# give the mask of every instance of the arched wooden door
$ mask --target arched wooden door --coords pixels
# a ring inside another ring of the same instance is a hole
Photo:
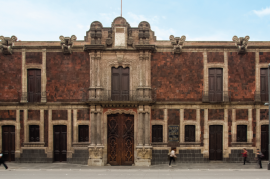
[[[134,162],[134,117],[133,115],[121,114],[116,114],[112,115],[108,115],[108,124],[107,122],[108,128],[107,144],[108,148],[108,163],[112,165],[132,165]]]

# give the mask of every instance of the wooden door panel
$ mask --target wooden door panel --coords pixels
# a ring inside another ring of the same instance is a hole
[[[153,125],[152,128],[152,142],[163,142],[163,126],[161,125]]]
[[[216,125],[212,125],[210,126],[209,127],[209,160],[222,160],[223,158],[223,126]]]
[[[132,165],[134,162],[134,117],[130,115],[120,114],[116,114],[118,115],[109,115],[108,118],[108,150],[108,163],[112,165]]]
[[[27,71],[27,77],[28,95],[28,102],[40,102],[41,96],[41,70],[39,69],[30,69],[28,70]]]
[[[268,72],[267,70],[269,69],[265,68],[267,69],[262,68],[260,71],[260,87],[261,101],[268,101]]]
[[[117,67],[119,68],[112,68],[112,80],[111,84],[112,94],[112,100],[117,101],[125,101],[129,100],[129,68]]]
[[[268,125],[262,125],[261,128],[261,151],[264,155],[263,161],[264,160],[268,160],[269,158],[268,148],[269,138],[269,130]]]
[[[2,126],[2,148],[3,156],[4,160],[9,161],[15,161],[15,126]]]
[[[67,147],[67,127],[63,125],[56,125],[58,126],[54,126],[54,161],[58,161],[63,162],[61,161],[66,161]]]
[[[209,69],[209,101],[222,101],[223,99],[223,69],[218,69],[212,68],[214,69]]]

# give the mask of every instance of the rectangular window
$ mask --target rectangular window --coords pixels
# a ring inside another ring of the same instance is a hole
[[[152,142],[163,142],[163,126],[161,125],[153,125],[152,128]]]
[[[260,71],[260,89],[261,101],[268,101],[268,76],[267,78],[268,73],[267,68],[262,68]]]
[[[195,125],[186,125],[185,128],[185,142],[195,142]]]
[[[209,69],[209,101],[212,102],[222,102],[223,100],[223,69],[221,68],[213,68]]]
[[[28,102],[40,102],[41,98],[41,70],[39,69],[31,69],[27,70],[27,90]]]
[[[40,137],[39,132],[39,125],[29,125],[29,142],[39,142],[40,140],[40,138],[39,135]]]
[[[237,142],[247,142],[247,125],[238,125],[237,128]]]
[[[79,125],[79,142],[89,142],[89,126],[87,125]]]

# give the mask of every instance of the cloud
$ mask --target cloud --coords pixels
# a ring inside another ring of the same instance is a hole
[[[177,34],[175,30],[171,28],[167,29],[163,29],[158,27],[159,26],[152,26],[151,28],[155,33],[156,38],[157,36],[157,40],[169,40],[169,36],[172,35]]]
[[[229,33],[221,32],[217,32],[219,33],[215,33],[211,35],[200,36],[196,37],[190,38],[190,35],[187,34],[186,37],[186,41],[231,41],[232,37]]]
[[[258,10],[253,10],[253,11],[256,15],[260,17],[268,15],[270,15],[270,7],[267,7],[267,8],[260,10],[256,11]]]

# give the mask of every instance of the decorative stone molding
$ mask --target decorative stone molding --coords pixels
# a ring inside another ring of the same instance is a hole
[[[140,159],[152,159],[152,148],[148,148],[142,147],[144,148],[137,148],[137,158]]]
[[[101,44],[102,32],[102,28],[103,28],[101,23],[97,21],[96,21],[92,23],[90,27],[90,28],[91,44],[94,45],[94,44],[97,45]]]
[[[127,45],[133,47],[134,49],[134,41],[132,37],[132,30],[130,29],[129,28],[128,35]]]
[[[244,37],[240,37],[238,38],[237,36],[233,36],[232,40],[235,42],[235,45],[238,49],[238,54],[241,54],[246,53],[247,49],[248,41],[250,38],[249,36],[245,36],[245,39]]]
[[[96,147],[89,147],[89,158],[92,159],[102,159],[103,151],[103,147],[98,147],[94,146]]]
[[[70,36],[72,37],[68,37],[60,36],[59,39],[61,40],[62,52],[65,54],[71,54],[72,52],[72,46],[74,41],[76,41],[77,37],[74,35]]]
[[[181,53],[182,51],[182,47],[186,39],[186,36],[183,35],[180,39],[180,37],[174,37],[173,35],[169,35],[171,36],[169,37],[172,45],[173,45],[173,53]]]
[[[0,40],[2,41],[0,45],[0,49],[2,49],[3,54],[7,55],[11,55],[12,53],[13,42],[17,41],[17,37],[13,35],[14,36],[8,37],[0,36]]]
[[[150,24],[148,22],[144,21],[140,22],[140,23],[138,27],[139,29],[139,44],[141,45],[145,44],[149,44],[150,30]]]
[[[32,147],[30,148],[35,147],[44,147],[45,143],[46,142],[25,142],[23,143],[24,147]]]
[[[112,35],[112,30],[111,28],[108,32],[108,38],[106,40],[106,47],[111,46],[112,46],[113,42]]]

